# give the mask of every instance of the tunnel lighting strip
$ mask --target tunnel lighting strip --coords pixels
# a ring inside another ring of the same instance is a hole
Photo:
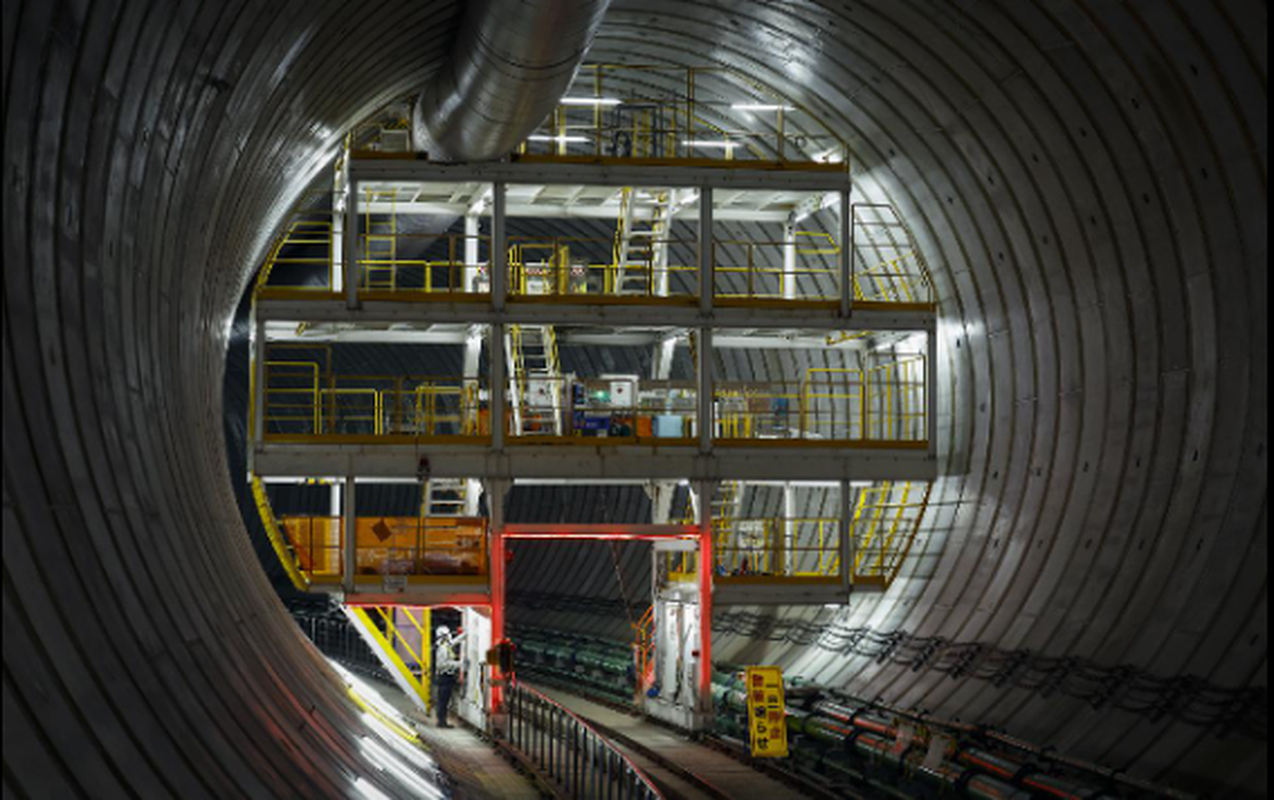
[[[731,109],[743,111],[792,111],[795,107],[779,104],[765,104],[743,103],[731,104]]]
[[[614,106],[622,104],[623,101],[617,98],[595,97],[564,97],[559,101],[561,105],[574,106]]]
[[[682,145],[689,147],[715,148],[724,149],[731,149],[742,144],[741,142],[728,141],[722,140],[683,140]]]
[[[565,144],[574,143],[586,143],[591,141],[588,137],[576,135],[563,135],[555,136],[538,134],[527,137],[528,141],[543,142],[552,142]]]

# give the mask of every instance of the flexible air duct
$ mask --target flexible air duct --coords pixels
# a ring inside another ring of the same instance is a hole
[[[467,4],[460,32],[449,58],[436,79],[421,92],[413,109],[413,126],[417,148],[442,161],[478,161],[496,159],[508,153],[549,114],[571,82],[594,37],[610,0],[480,0]]]

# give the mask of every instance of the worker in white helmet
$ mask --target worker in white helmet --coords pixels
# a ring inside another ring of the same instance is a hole
[[[440,624],[435,633],[435,643],[434,660],[437,692],[436,697],[437,726],[444,728],[449,727],[447,716],[451,697],[458,682],[461,666],[460,647],[464,639],[463,631],[452,634],[448,626]]]

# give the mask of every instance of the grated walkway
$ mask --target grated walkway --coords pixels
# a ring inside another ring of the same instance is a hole
[[[709,800],[759,798],[770,800],[795,800],[806,795],[724,754],[693,741],[665,727],[556,688],[549,688],[536,684],[535,688],[574,713],[604,729],[601,734],[613,733],[612,742],[627,754],[674,800]],[[692,773],[697,780],[689,780],[677,773],[682,770]],[[670,770],[659,761],[673,762],[680,770]],[[660,758],[649,758],[642,750],[649,751]]]

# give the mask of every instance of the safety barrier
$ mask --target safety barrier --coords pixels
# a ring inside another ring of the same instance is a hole
[[[925,355],[916,355],[876,362],[867,369],[837,368],[810,368],[801,381],[741,382],[717,382],[714,387],[716,438],[730,440],[792,440],[922,442],[928,440]]]
[[[800,380],[757,382],[716,382],[713,387],[713,439],[730,444],[766,442],[908,443],[917,445],[928,441],[927,356],[917,354],[873,359],[866,368],[810,368]],[[264,396],[265,441],[313,441],[318,437],[379,437],[481,444],[490,436],[489,404],[479,379],[412,376],[334,376],[317,361],[273,360],[266,362]],[[507,423],[512,439],[595,445],[598,438],[663,445],[684,444],[698,435],[697,390],[693,381],[660,381],[621,377],[578,379],[518,365],[510,382],[511,402]],[[518,355],[528,348],[521,340],[528,334],[518,326],[511,326],[512,352]],[[551,328],[543,326],[535,347],[553,349]]]
[[[927,508],[932,488],[932,483],[894,482],[883,482],[860,490],[853,514],[854,558],[853,580],[855,585],[888,588],[897,577],[916,538]]]
[[[511,297],[521,299],[550,297],[558,300],[595,301],[606,297],[651,298],[672,302],[687,302],[698,294],[698,263],[679,263],[657,255],[656,247],[673,252],[696,252],[697,240],[664,237],[642,240],[642,249],[630,248],[619,254],[612,241],[595,237],[511,237],[508,261],[510,273],[509,289]],[[609,250],[610,260],[600,260]]]
[[[812,578],[840,579],[840,521],[833,518],[771,518],[745,518],[714,521],[714,571],[720,580],[741,577]]]
[[[488,433],[485,420],[486,402],[479,397],[478,380],[453,377],[332,375],[329,369],[314,361],[272,360],[266,362],[264,396],[265,439],[293,436],[350,435],[433,437],[480,437]]]
[[[358,517],[355,521],[355,575],[426,577],[435,576],[486,575],[488,570],[486,520],[481,518],[451,517]],[[278,524],[291,548],[301,573],[315,583],[340,581],[345,565],[345,540],[344,518],[340,516],[282,516]]]
[[[656,800],[664,796],[641,769],[585,721],[541,693],[524,685],[514,684],[507,695],[506,706],[508,712],[507,729],[504,733],[506,744],[531,762],[544,774],[559,784],[565,797],[613,800]]]
[[[856,303],[887,304],[930,304],[934,302],[933,286],[927,263],[912,232],[892,205],[875,203],[854,203],[851,208],[851,223],[853,298]]]

